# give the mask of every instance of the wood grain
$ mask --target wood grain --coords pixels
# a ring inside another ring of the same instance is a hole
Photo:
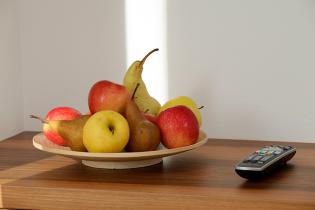
[[[289,163],[287,167],[262,181],[246,181],[235,174],[234,165],[247,154],[262,146],[277,142],[210,139],[207,144],[193,151],[166,158],[162,164],[144,168],[124,170],[106,170],[87,167],[76,161],[65,157],[52,155],[36,150],[32,145],[33,132],[24,132],[18,135],[0,143],[0,174],[1,194],[0,207],[4,208],[25,209],[106,209],[110,208],[127,209],[260,209],[315,209],[315,144],[293,143],[287,143],[297,147],[297,154]]]

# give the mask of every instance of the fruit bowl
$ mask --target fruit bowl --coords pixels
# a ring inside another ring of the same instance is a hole
[[[54,154],[69,157],[74,159],[81,160],[84,165],[97,168],[114,169],[121,169],[136,168],[148,166],[160,163],[163,159],[163,157],[171,156],[177,154],[198,148],[207,142],[207,136],[204,131],[200,130],[198,139],[196,143],[192,145],[172,149],[168,149],[160,145],[158,149],[154,151],[138,152],[131,152],[109,153],[99,153],[79,152],[70,150],[70,148],[57,145],[53,143],[46,138],[43,133],[38,134],[33,137],[33,143],[34,147],[42,151],[48,152]]]

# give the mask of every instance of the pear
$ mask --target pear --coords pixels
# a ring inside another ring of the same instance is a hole
[[[140,85],[137,85],[133,94],[132,99],[127,102],[125,116],[129,124],[130,132],[130,138],[126,148],[127,151],[136,152],[149,151],[156,150],[161,140],[161,136],[160,132],[159,127],[153,123],[147,120],[139,109],[137,105],[133,100],[137,89]]]
[[[135,102],[138,106],[141,112],[146,112],[144,111],[148,110],[147,113],[151,114],[156,115],[159,110],[161,106],[159,102],[154,98],[150,96],[148,92],[145,84],[142,78],[143,65],[148,57],[151,54],[159,49],[155,49],[151,51],[140,61],[138,60],[134,62],[133,63],[129,68],[124,77],[123,84],[131,93],[135,88],[138,83],[140,84],[139,89],[138,89],[134,99]]]
[[[89,119],[90,115],[83,115],[73,120],[45,120],[39,117],[32,115],[29,117],[38,119],[43,123],[47,123],[51,128],[51,129],[57,133],[65,140],[67,144],[71,149],[71,150],[78,151],[87,151],[83,143],[83,128],[88,119]]]

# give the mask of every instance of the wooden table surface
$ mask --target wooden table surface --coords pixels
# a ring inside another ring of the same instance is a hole
[[[210,139],[206,145],[195,150],[164,159],[163,163],[153,166],[144,168],[127,170],[107,170],[90,168],[72,159],[53,155],[37,150],[32,146],[32,137],[36,134],[33,132],[24,132],[0,143],[0,177],[1,191],[0,208],[29,209],[106,209],[110,208],[127,209],[260,209],[315,209],[315,144],[289,143],[297,147],[297,153],[286,168],[261,181],[248,181],[239,177],[234,171],[234,165],[246,155],[265,145],[271,144],[271,142],[255,141],[224,140]]]

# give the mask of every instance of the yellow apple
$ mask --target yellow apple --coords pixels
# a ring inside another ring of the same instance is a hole
[[[105,110],[107,111],[102,111],[98,112],[91,116],[84,126],[83,131],[83,143],[86,148],[89,152],[121,152],[127,144],[129,139],[129,126],[127,121],[122,115],[117,112],[109,110]]]
[[[181,96],[174,98],[165,103],[160,109],[158,113],[158,115],[163,111],[169,108],[174,107],[180,105],[186,106],[188,108],[193,112],[196,117],[198,121],[199,127],[201,127],[202,121],[202,119],[201,114],[199,109],[195,103],[192,99],[186,96]]]

